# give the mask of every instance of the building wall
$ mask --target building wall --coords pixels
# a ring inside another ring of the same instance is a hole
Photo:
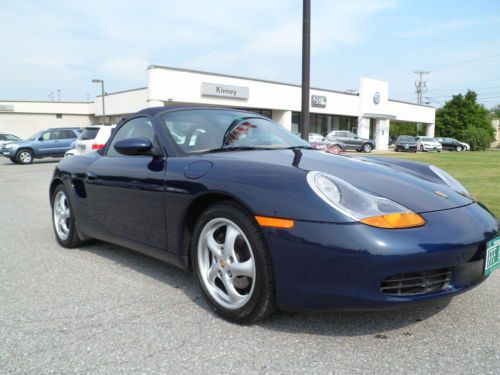
[[[76,127],[87,126],[96,122],[91,112],[90,103],[52,102],[5,101],[0,101],[0,132],[5,132],[14,134],[20,137],[25,138],[40,130],[52,127]]]
[[[119,116],[134,113],[148,107],[147,98],[147,88],[140,88],[138,89],[128,90],[109,94],[105,96],[105,112],[107,116]],[[96,117],[102,116],[102,96],[98,96],[92,106],[92,113],[95,113]]]
[[[0,132],[10,133],[18,136],[22,138],[26,138],[38,131],[53,127],[80,127],[92,125],[94,122],[92,116],[86,115],[69,115],[63,114],[61,118],[56,118],[56,114],[34,114],[2,113],[0,116]]]
[[[301,90],[300,86],[291,85],[267,81],[235,77],[217,74],[180,70],[172,68],[152,66],[148,71],[148,101],[156,105],[160,102],[164,102],[246,108],[257,108],[278,110],[301,111]],[[341,115],[358,116],[358,96],[332,91],[311,88],[311,95],[321,95],[327,97],[327,104],[325,108],[310,107],[310,112],[315,113],[333,113]],[[249,91],[249,99],[242,99],[206,96],[201,94],[201,86],[203,82],[208,83],[247,87]]]
[[[494,129],[494,134],[495,140],[491,143],[491,147],[500,147],[500,119],[498,118],[494,118],[493,120],[492,118],[491,124]]]

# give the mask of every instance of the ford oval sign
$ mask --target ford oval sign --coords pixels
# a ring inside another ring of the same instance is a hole
[[[374,96],[373,97],[373,101],[375,105],[378,105],[380,103],[381,97],[379,92],[375,92]]]

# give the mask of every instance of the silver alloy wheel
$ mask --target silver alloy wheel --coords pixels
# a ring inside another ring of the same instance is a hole
[[[242,230],[231,220],[224,218],[216,218],[209,221],[204,227],[199,236],[197,256],[199,273],[203,284],[210,295],[217,303],[227,309],[234,310],[241,308],[251,299],[255,286],[255,262],[253,252],[249,242]]]
[[[462,150],[462,146],[458,145],[460,146],[457,146],[456,150],[457,152],[461,152]]]
[[[30,152],[26,151],[22,151],[19,156],[19,160],[24,164],[28,164],[31,163],[32,159],[32,156]]]
[[[54,224],[56,231],[57,235],[60,240],[64,241],[68,238],[70,229],[70,217],[71,215],[68,202],[65,194],[63,191],[59,191],[56,196],[54,200],[53,207],[53,216]]]
[[[372,150],[372,146],[371,145],[367,143],[367,145],[366,143],[363,147],[363,151],[367,153],[368,153]]]

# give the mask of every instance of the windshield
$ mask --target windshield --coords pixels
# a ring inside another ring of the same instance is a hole
[[[44,131],[40,131],[33,134],[33,135],[26,139],[27,140],[35,140],[39,139],[39,138],[43,132]]]
[[[415,138],[411,136],[401,136],[397,139],[399,139],[399,141],[412,142],[416,141],[415,140]]]
[[[176,145],[185,153],[197,153],[218,151],[268,149],[282,149],[299,147],[304,148],[311,148],[309,144],[279,125],[268,119],[255,116],[251,113],[223,110],[183,110],[165,114],[162,120]]]
[[[431,137],[421,137],[422,142],[423,141],[430,142],[435,142],[435,139]]]

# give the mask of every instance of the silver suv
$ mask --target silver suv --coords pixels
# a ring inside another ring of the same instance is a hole
[[[335,130],[328,133],[326,137],[328,141],[337,141],[342,142],[347,150],[355,150],[359,152],[364,152],[368,153],[372,151],[375,147],[374,141],[370,139],[362,138],[350,131],[340,130]]]

